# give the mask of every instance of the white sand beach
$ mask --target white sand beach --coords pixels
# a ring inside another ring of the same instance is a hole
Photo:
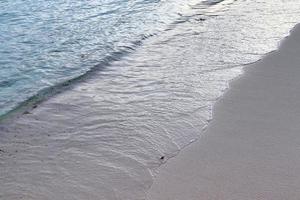
[[[300,24],[291,31],[291,35],[282,41],[278,50],[267,55],[261,60],[245,68],[245,74],[230,84],[230,88],[222,98],[215,104],[213,121],[209,125],[202,138],[182,151],[179,155],[169,161],[161,167],[159,175],[157,176],[151,189],[148,193],[148,200],[284,200],[300,200],[300,78]]]

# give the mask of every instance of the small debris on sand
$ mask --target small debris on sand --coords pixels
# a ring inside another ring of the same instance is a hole
[[[24,114],[32,114],[28,111],[25,111]]]

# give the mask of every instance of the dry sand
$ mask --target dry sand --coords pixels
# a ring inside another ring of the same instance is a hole
[[[291,31],[291,35],[280,44],[279,50],[266,55],[263,59],[245,68],[245,74],[240,78],[232,82],[228,91],[216,104],[214,108],[214,118],[201,139],[185,149],[177,156],[161,167],[160,172],[148,194],[147,200],[300,200],[300,194],[300,24]]]

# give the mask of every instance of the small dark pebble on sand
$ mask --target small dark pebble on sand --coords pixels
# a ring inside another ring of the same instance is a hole
[[[160,159],[163,160],[164,160],[164,156],[161,156]]]
[[[205,21],[207,19],[203,18],[199,18],[194,20],[198,21]]]

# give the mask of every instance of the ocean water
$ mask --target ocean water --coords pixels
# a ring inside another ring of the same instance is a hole
[[[0,199],[21,199],[48,200],[57,199],[138,200],[146,198],[146,193],[152,183],[158,167],[176,154],[184,147],[200,137],[212,117],[212,106],[228,87],[229,81],[241,74],[244,65],[258,60],[266,53],[276,49],[279,42],[300,19],[300,2],[290,0],[217,0],[154,1],[148,0],[124,1],[120,0],[92,1],[16,1],[0,1],[0,114],[4,115],[22,104],[27,111],[15,118],[6,118],[0,124]],[[26,100],[33,104],[26,105]]]
[[[87,0],[78,1],[74,0],[43,1],[29,0],[18,0],[14,1],[0,1],[0,9],[0,79],[0,115],[3,115],[31,97],[40,94],[42,90],[77,77],[85,73],[95,66],[104,67],[114,60],[119,59],[125,54],[133,50],[145,39],[161,31],[184,11],[189,2],[185,2],[149,0],[136,0],[132,1],[120,0],[91,1]]]

